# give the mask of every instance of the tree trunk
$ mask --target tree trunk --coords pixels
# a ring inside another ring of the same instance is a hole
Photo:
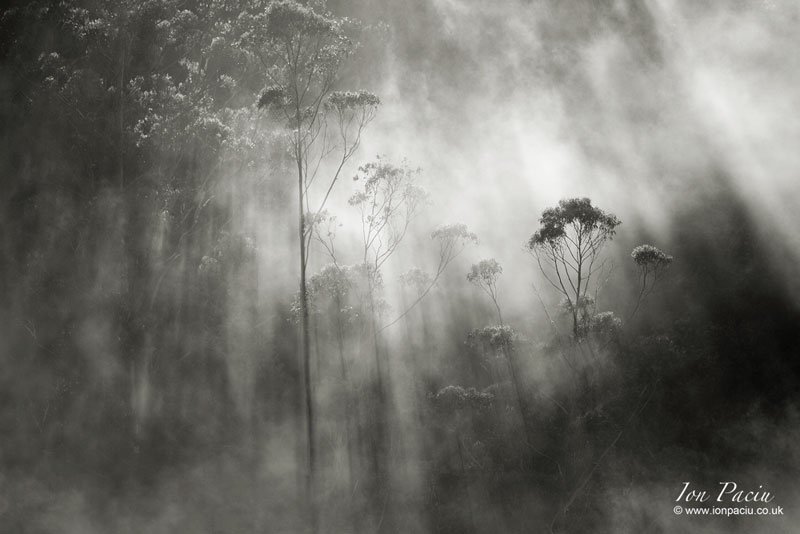
[[[306,475],[306,495],[310,510],[310,524],[311,532],[315,534],[317,530],[317,507],[315,491],[315,466],[316,454],[314,442],[314,412],[312,396],[312,386],[310,376],[310,340],[308,302],[306,278],[307,252],[305,242],[304,184],[303,176],[302,157],[298,144],[297,158],[298,178],[299,226],[298,230],[300,245],[300,290],[301,312],[301,341],[306,432],[308,471]]]
[[[345,444],[347,456],[347,491],[349,495],[350,505],[348,512],[348,520],[354,533],[358,531],[358,527],[355,516],[355,510],[353,504],[353,495],[355,491],[353,480],[354,469],[352,435],[351,429],[352,421],[352,405],[351,394],[344,352],[344,336],[341,315],[342,305],[340,296],[337,294],[335,298],[336,309],[334,311],[336,318],[336,331],[337,343],[343,392],[345,397],[344,419],[345,429]]]

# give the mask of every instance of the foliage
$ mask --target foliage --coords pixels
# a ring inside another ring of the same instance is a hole
[[[243,30],[238,42],[244,51],[261,63],[267,86],[257,100],[257,108],[267,110],[271,119],[282,117],[289,142],[289,152],[296,165],[300,279],[298,296],[303,373],[307,458],[306,499],[311,511],[311,530],[316,532],[316,447],[314,407],[310,370],[311,348],[307,275],[311,242],[315,236],[325,245],[330,244],[329,253],[336,262],[332,235],[320,239],[318,221],[307,222],[307,217],[322,213],[344,167],[360,146],[362,130],[374,119],[379,100],[366,92],[346,93],[333,92],[341,69],[357,46],[346,32],[355,25],[347,19],[322,11],[323,5],[308,5],[290,0],[278,0],[269,4],[266,9],[252,13],[246,10],[238,17],[237,23]],[[316,209],[311,206],[312,190],[323,164],[331,155],[335,154],[334,170],[322,187],[323,193]],[[376,303],[380,314],[385,310],[382,301],[375,302],[372,289],[376,274],[367,269],[365,274],[370,288],[369,292],[374,323]]]
[[[335,241],[338,228],[342,226],[337,217],[331,214],[326,209],[318,212],[307,212],[304,221],[306,225],[306,232],[313,236],[316,240],[323,248],[329,257],[336,264],[338,260]]]
[[[431,238],[439,241],[446,247],[451,248],[458,244],[472,243],[477,244],[478,239],[476,234],[469,231],[466,225],[462,223],[442,224],[431,233]]]
[[[393,320],[383,325],[379,330],[383,330],[395,324],[404,317],[421,302],[434,286],[447,267],[464,249],[468,244],[477,244],[477,235],[469,231],[466,225],[462,223],[439,225],[431,234],[431,238],[438,242],[439,248],[438,264],[434,273],[430,278],[430,282],[418,295],[417,299]]]
[[[335,264],[328,264],[322,268],[319,272],[311,276],[309,282],[309,290],[312,295],[323,295],[330,298],[341,299],[345,299],[350,291],[353,284],[353,268],[346,266],[343,267]]]
[[[469,230],[465,224],[461,223],[442,224],[431,233],[431,238],[439,243],[439,263],[436,273],[435,279],[441,274],[449,263],[463,251],[466,246],[478,243],[477,235]]]
[[[335,91],[330,94],[326,101],[326,106],[340,113],[350,110],[361,109],[376,109],[380,104],[380,99],[375,95],[367,91],[360,90],[358,91]]]
[[[380,270],[375,267],[373,263],[360,263],[353,266],[353,270],[359,278],[370,281],[373,287],[377,292],[381,291],[384,285],[383,275]]]
[[[407,233],[410,224],[426,201],[427,193],[416,184],[416,177],[421,173],[420,169],[411,169],[405,162],[399,167],[379,158],[374,161],[360,166],[353,180],[362,183],[362,189],[350,197],[348,204],[359,210],[362,228],[362,241],[364,262],[369,261],[378,269],[391,257]]]
[[[142,490],[175,483],[191,492],[210,491],[206,514],[224,529],[259,530],[284,511],[247,504],[220,518],[219,484],[194,483],[210,468],[235,492],[256,495],[275,481],[294,487],[296,473],[249,477],[264,449],[300,459],[295,424],[302,419],[297,399],[303,374],[295,329],[286,327],[287,314],[302,320],[302,298],[285,293],[284,221],[297,221],[287,207],[295,195],[293,148],[299,146],[304,185],[312,187],[321,156],[320,177],[352,153],[359,123],[370,121],[381,102],[368,91],[336,91],[346,81],[331,74],[355,49],[354,24],[310,3],[153,0],[29,1],[1,13],[4,174],[10,178],[0,215],[4,231],[0,281],[4,375],[1,379],[4,483],[20,502],[0,513],[5,530],[22,533],[42,515],[57,521],[65,513],[85,525],[129,504],[160,505],[141,501]],[[718,228],[707,223],[708,204],[682,224],[688,231],[673,242],[675,256],[691,262],[675,285],[691,302],[659,302],[657,321],[626,325],[611,311],[596,312],[600,276],[589,258],[613,237],[619,222],[584,199],[565,201],[543,214],[541,227],[528,243],[557,287],[558,274],[582,280],[577,294],[564,277],[563,311],[576,318],[580,342],[531,347],[507,324],[471,330],[466,349],[452,333],[471,329],[471,313],[427,314],[399,340],[372,338],[372,319],[388,312],[383,277],[394,271],[375,267],[377,254],[402,233],[404,209],[370,212],[370,203],[388,196],[424,206],[417,170],[377,159],[358,170],[354,202],[375,239],[368,260],[343,264],[333,246],[341,221],[316,205],[302,205],[304,237],[316,236],[331,258],[309,277],[305,295],[315,334],[313,369],[318,443],[326,490],[318,496],[327,516],[385,517],[384,530],[412,505],[440,531],[480,531],[498,515],[483,496],[507,503],[532,492],[545,497],[524,519],[528,529],[551,525],[549,515],[571,503],[551,531],[614,531],[597,510],[612,491],[644,477],[717,467],[715,458],[752,458],[755,439],[725,438],[747,420],[763,435],[763,421],[781,420],[796,398],[797,313],[785,289],[762,275],[772,267],[753,237],[731,231],[738,247],[715,248]],[[464,224],[440,226],[414,255],[422,263],[432,253],[428,272],[415,267],[399,277],[420,303],[458,255],[478,239]],[[673,257],[651,245],[640,245],[631,258],[644,295],[672,268]],[[399,496],[405,433],[414,428],[413,455],[425,460],[413,504]],[[281,59],[279,42],[308,59],[319,41],[321,62],[300,62],[310,93],[300,99],[288,89],[292,74]],[[391,371],[383,375],[390,401],[379,407],[376,379],[365,357],[373,342]],[[466,276],[477,287],[495,287],[503,270],[496,260],[482,260]],[[552,258],[575,264],[577,235],[602,238],[594,251],[586,239],[582,276]],[[57,490],[73,479],[91,488],[79,510]],[[505,530],[520,530],[522,509],[504,517]],[[108,532],[127,529],[135,514],[119,523],[101,520]],[[248,225],[252,214],[277,225],[267,231]],[[319,190],[303,189],[316,202],[327,194],[330,180]],[[643,516],[631,529],[647,530],[653,518]],[[191,518],[196,511],[178,503],[177,515]],[[475,524],[451,514],[474,510]],[[293,533],[305,530],[293,523],[276,527]],[[703,225],[711,226],[708,240],[695,233]],[[331,531],[357,531],[331,521]],[[737,230],[746,218],[731,210]],[[327,97],[314,98],[329,79]],[[299,121],[290,111],[302,100]],[[345,468],[358,484],[343,481]],[[526,333],[545,327],[525,324]]]
[[[285,90],[282,86],[273,85],[264,89],[261,94],[257,103],[257,107],[260,109],[280,109],[289,104]]]
[[[592,205],[589,198],[573,198],[560,201],[558,207],[545,209],[540,219],[540,227],[529,239],[527,247],[536,260],[540,270],[548,283],[565,298],[573,316],[573,335],[579,336],[580,312],[591,288],[595,294],[601,287],[600,281],[606,262],[597,263],[602,248],[606,242],[612,239],[620,222],[618,218]]]
[[[582,315],[590,314],[594,311],[596,304],[594,297],[590,295],[580,296],[580,299],[574,304],[572,300],[565,298],[561,301],[561,308],[563,312],[571,315],[575,313]]]
[[[498,325],[496,326],[488,326],[470,331],[467,337],[468,343],[474,346],[478,346],[491,349],[493,351],[512,348],[514,342],[517,338],[517,334],[510,326],[504,325]]]
[[[636,246],[631,253],[631,257],[637,266],[640,282],[640,286],[634,309],[631,313],[631,318],[635,315],[640,306],[642,301],[652,292],[656,284],[673,261],[673,256],[667,254],[656,247],[648,244]]]
[[[571,231],[579,240],[589,240],[583,246],[594,247],[613,237],[620,222],[618,218],[592,205],[591,200],[587,198],[574,198],[559,201],[558,207],[545,209],[540,219],[541,228],[533,234],[528,243],[528,247],[532,249],[540,246],[559,247],[564,245],[563,241],[568,240],[577,248],[580,244],[572,242],[570,238]]]
[[[234,408],[224,362],[233,352],[242,357],[237,331],[252,329],[246,343],[255,349],[263,342],[265,329],[252,327],[253,296],[239,294],[240,287],[251,284],[256,245],[233,217],[230,204],[240,201],[240,191],[260,190],[266,198],[280,198],[283,192],[278,182],[264,183],[264,172],[275,159],[271,139],[254,131],[250,116],[253,88],[262,85],[236,47],[235,15],[221,1],[183,2],[178,0],[28,1],[0,11],[0,51],[3,67],[3,137],[7,142],[3,171],[11,176],[2,221],[9,237],[0,264],[2,292],[24,320],[34,344],[22,343],[20,354],[30,358],[29,375],[37,378],[36,387],[25,392],[26,404],[35,405],[40,428],[31,450],[50,451],[46,460],[35,452],[15,465],[24,470],[42,460],[65,476],[95,473],[98,488],[153,481],[165,465],[191,458],[192,453],[231,435]],[[58,393],[58,407],[52,404],[49,378],[57,385],[64,378],[76,379],[74,388]],[[107,422],[116,421],[114,432],[86,447],[86,437],[107,434]],[[72,309],[67,315],[57,311],[67,302]]]
[[[615,336],[622,330],[622,320],[616,316],[612,311],[606,311],[594,314],[590,317],[582,324],[582,328],[584,328],[585,332],[589,332],[603,336]]]
[[[472,265],[470,272],[467,275],[467,280],[471,283],[480,287],[484,287],[495,286],[500,274],[503,272],[502,268],[498,262],[494,258],[482,260],[477,264]]]
[[[325,123],[325,112],[330,111],[337,115],[339,127],[348,129],[344,119],[353,119],[353,111],[361,114],[358,131],[371,120],[380,100],[367,91],[333,91],[340,68],[358,46],[348,33],[359,25],[347,18],[337,18],[331,14],[291,0],[281,0],[270,4],[265,10],[254,13],[245,11],[238,17],[237,24],[242,32],[237,44],[262,65],[269,83],[261,92],[256,105],[286,119],[287,128],[294,132],[294,157],[302,159],[304,151],[326,144],[326,131],[321,134],[324,139],[317,139]]]
[[[503,320],[498,300],[497,280],[502,273],[502,267],[494,258],[482,260],[472,266],[466,277],[469,282],[483,290],[491,299],[497,310],[499,320],[502,325]]]
[[[363,130],[374,119],[380,100],[368,91],[334,91],[340,70],[357,46],[348,32],[359,26],[354,22],[291,0],[282,0],[270,3],[265,10],[255,12],[243,11],[235,22],[241,33],[236,42],[250,58],[260,63],[268,83],[257,99],[257,108],[268,111],[271,118],[282,118],[289,141],[289,150],[297,165],[300,194],[302,271],[306,270],[308,249],[314,236],[314,224],[304,220],[322,212],[344,166],[359,147]],[[335,170],[323,187],[324,194],[318,208],[314,209],[310,205],[311,189],[325,160],[335,155]]]

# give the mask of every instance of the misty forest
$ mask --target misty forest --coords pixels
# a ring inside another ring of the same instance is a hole
[[[28,0],[0,10],[0,182],[0,533],[198,533],[793,533],[800,529],[800,340],[799,225],[800,6],[788,0],[701,2],[689,0],[412,0],[405,2],[354,0]],[[713,489],[721,480],[770,491],[785,511],[781,517],[685,517],[672,512],[684,482]]]

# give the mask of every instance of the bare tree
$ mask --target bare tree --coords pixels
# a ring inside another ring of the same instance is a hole
[[[344,399],[343,430],[346,459],[347,493],[354,491],[354,467],[352,434],[351,430],[353,402],[347,362],[345,355],[345,340],[347,325],[351,324],[356,310],[348,303],[352,292],[354,274],[352,268],[333,263],[325,266],[309,278],[309,308],[317,313],[314,319],[314,330],[323,317],[323,313],[328,317],[335,337],[338,351],[341,394]],[[321,354],[317,351],[317,365],[320,364]],[[352,509],[348,516],[354,520]]]
[[[605,261],[598,261],[602,249],[605,243],[613,238],[617,226],[622,223],[617,217],[593,206],[589,198],[574,198],[560,201],[557,207],[545,209],[540,219],[540,228],[532,235],[527,244],[527,248],[535,259],[544,277],[565,298],[565,306],[573,317],[573,335],[577,338],[580,333],[581,310],[594,300],[589,293],[591,288],[596,284],[600,273],[605,267]]]
[[[334,265],[339,265],[336,249],[335,242],[337,228],[342,225],[338,221],[337,217],[329,214],[327,210],[323,210],[311,216],[307,222],[317,242],[322,246]]]

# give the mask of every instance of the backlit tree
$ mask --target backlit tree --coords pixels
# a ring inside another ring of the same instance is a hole
[[[486,293],[492,301],[496,309],[498,315],[499,325],[503,324],[502,315],[498,301],[497,281],[502,273],[502,267],[494,258],[482,260],[477,264],[472,265],[470,272],[467,275],[467,280],[472,284],[478,287]]]
[[[308,498],[315,516],[314,495],[315,460],[314,429],[314,412],[310,376],[309,310],[306,278],[310,246],[314,233],[310,219],[323,210],[343,168],[359,146],[363,129],[374,118],[379,102],[376,96],[365,91],[336,91],[338,76],[346,60],[351,57],[356,45],[349,34],[355,27],[353,22],[290,0],[271,3],[263,12],[241,15],[239,22],[246,30],[241,40],[242,46],[262,64],[268,82],[258,101],[258,107],[266,111],[274,121],[280,121],[285,129],[289,153],[296,166],[298,219],[301,341],[308,464]],[[325,179],[321,178],[325,169],[331,169]],[[313,187],[323,181],[318,192]],[[312,516],[312,530],[317,528]],[[330,157],[332,165],[325,165]]]
[[[590,289],[597,288],[598,275],[605,265],[603,261],[599,261],[601,251],[606,242],[614,238],[617,226],[622,223],[617,217],[594,206],[589,198],[574,198],[559,201],[558,206],[546,209],[540,219],[540,227],[529,239],[527,247],[535,259],[544,277],[565,298],[565,306],[572,314],[573,334],[578,338],[582,305],[590,299]]]
[[[652,292],[657,282],[662,276],[673,260],[672,256],[665,253],[656,247],[648,244],[636,246],[631,253],[631,257],[637,266],[640,282],[640,287],[635,306],[631,314],[631,318],[635,315],[644,299],[648,295]]]

